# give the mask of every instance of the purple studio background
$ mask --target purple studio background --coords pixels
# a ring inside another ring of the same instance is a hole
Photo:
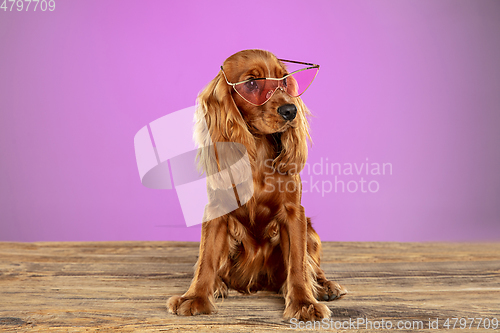
[[[57,0],[54,12],[0,11],[0,241],[199,240],[200,225],[186,228],[175,190],[152,190],[140,183],[134,152],[134,133],[153,120],[194,104],[197,93],[216,75],[223,60],[241,49],[258,48],[269,50],[281,58],[321,64],[318,76],[303,98],[315,117],[311,119],[313,144],[309,154],[310,172],[302,176],[307,182],[302,203],[323,241],[455,241],[500,240],[500,37],[500,1],[488,1],[312,1],[307,3],[290,1],[212,2]],[[377,163],[393,166],[380,176],[370,173]],[[333,162],[340,164],[343,174],[335,175],[326,172]],[[329,193],[322,193],[321,184],[336,184]],[[354,168],[369,164],[370,175]],[[353,175],[345,175],[347,163],[353,166]],[[352,184],[343,193],[339,181]],[[360,189],[361,176],[365,182],[365,194]]]

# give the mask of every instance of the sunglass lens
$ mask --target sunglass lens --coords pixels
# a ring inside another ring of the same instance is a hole
[[[249,102],[256,105],[261,105],[265,103],[270,97],[269,92],[273,90],[278,86],[277,81],[273,81],[264,79],[257,79],[249,81],[236,85],[235,88],[240,95]]]
[[[314,79],[318,71],[318,68],[312,68],[304,70],[292,74],[291,76],[287,78],[287,92],[291,95],[295,97],[299,96],[305,92],[310,85]]]

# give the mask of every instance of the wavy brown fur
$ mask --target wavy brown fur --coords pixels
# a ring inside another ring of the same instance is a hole
[[[226,295],[228,288],[244,293],[268,290],[284,293],[285,301],[284,319],[317,320],[330,316],[330,309],[316,300],[336,300],[346,294],[346,290],[336,282],[328,281],[320,266],[321,242],[301,204],[301,182],[299,173],[307,160],[307,141],[309,137],[308,110],[300,98],[293,98],[278,89],[271,99],[262,106],[254,106],[243,100],[225,80],[221,71],[199,95],[196,115],[195,138],[202,148],[216,142],[235,142],[244,145],[249,157],[253,180],[254,195],[248,202],[230,213],[203,223],[199,257],[191,285],[184,295],[171,297],[166,304],[170,312],[180,315],[208,314],[215,311],[214,297]],[[287,73],[285,66],[271,53],[263,50],[244,50],[233,55],[224,61],[223,68],[230,82],[239,82],[248,78],[249,73],[261,77],[281,77]],[[285,104],[296,104],[297,115],[293,121],[286,121],[277,112],[277,108]],[[215,170],[214,155],[201,153],[200,166],[212,175]],[[246,178],[244,170],[233,170],[232,184],[242,184]],[[208,184],[214,187],[218,184]]]

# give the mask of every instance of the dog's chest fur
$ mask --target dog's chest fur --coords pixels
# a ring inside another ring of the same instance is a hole
[[[273,167],[273,161],[279,153],[280,145],[275,136],[268,135],[256,140],[256,158],[255,162],[252,166],[254,193],[252,199],[233,213],[239,223],[246,229],[246,233],[254,239],[256,244],[271,243],[275,246],[279,240],[279,231],[281,223],[285,223],[288,215],[287,209],[291,209],[295,204],[300,204],[300,196],[301,184],[299,175],[290,175],[285,173],[281,173]]]

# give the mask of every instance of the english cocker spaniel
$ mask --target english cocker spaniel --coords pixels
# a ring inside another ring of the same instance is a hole
[[[198,260],[194,277],[187,292],[181,296],[172,296],[167,303],[168,311],[180,315],[208,314],[215,311],[215,297],[227,295],[228,287],[243,293],[250,293],[262,290],[281,292],[285,299],[284,319],[319,320],[329,317],[331,312],[325,304],[318,302],[336,300],[348,292],[338,283],[328,280],[320,266],[321,242],[301,204],[302,185],[299,173],[306,162],[308,150],[309,126],[306,118],[309,112],[299,96],[308,88],[318,71],[319,65],[282,60],[268,51],[258,50],[243,50],[226,59],[218,74],[198,96],[198,107],[196,113],[195,137],[201,147],[213,147],[199,154],[199,163],[208,176],[222,170],[225,159],[233,159],[247,153],[249,163],[250,177],[246,179],[243,172],[233,169],[228,178],[237,199],[237,205],[234,210],[228,209],[226,213],[212,214],[209,205],[214,212],[227,202],[224,195],[217,197],[222,179],[208,181],[210,201],[205,213]],[[304,65],[302,69],[292,72],[286,70],[291,65]],[[217,143],[234,143],[238,145],[225,149]],[[244,200],[242,193],[254,193]]]

